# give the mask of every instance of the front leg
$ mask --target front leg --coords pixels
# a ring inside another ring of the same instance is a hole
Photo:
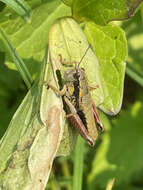
[[[60,96],[61,96],[65,95],[66,91],[66,86],[65,84],[62,90],[60,90],[54,86],[49,82],[44,84],[49,88],[49,87],[54,91]]]
[[[75,62],[66,61],[66,59],[62,59],[62,55],[60,53],[59,55],[60,59],[60,63],[64,65],[70,65],[75,64],[76,67],[78,64],[78,62],[74,61]]]

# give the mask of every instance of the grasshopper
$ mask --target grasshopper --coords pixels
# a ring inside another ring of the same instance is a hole
[[[62,90],[59,90],[53,86],[49,83],[48,82],[48,86],[54,90],[58,95],[62,96],[65,110],[67,115],[66,116],[70,121],[72,125],[78,129],[82,137],[92,146],[94,146],[98,135],[97,127],[96,124],[98,124],[100,130],[103,131],[104,129],[103,125],[100,120],[98,114],[96,107],[92,99],[90,94],[90,90],[96,89],[94,88],[89,86],[86,78],[84,69],[83,68],[79,68],[79,66],[86,54],[89,48],[89,46],[80,61],[81,62],[68,63],[63,61],[61,55],[60,56],[60,62],[63,64],[75,64],[75,68],[72,68],[66,71],[65,71],[63,79],[65,82],[65,84]]]

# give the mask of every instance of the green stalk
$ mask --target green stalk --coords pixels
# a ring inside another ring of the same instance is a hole
[[[76,190],[82,190],[82,184],[83,170],[84,154],[84,141],[81,136],[79,136],[77,141],[76,150],[75,148],[74,163],[74,168],[73,183],[73,189]]]
[[[71,176],[68,165],[67,161],[65,160],[63,164],[62,163],[62,167],[65,178],[69,178],[70,180]],[[71,183],[67,183],[66,186],[67,186],[67,190],[72,190]]]

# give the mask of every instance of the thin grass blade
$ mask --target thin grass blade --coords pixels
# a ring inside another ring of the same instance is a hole
[[[0,30],[0,32],[3,38],[3,40],[5,44],[9,51],[10,55],[11,55],[16,66],[22,77],[22,78],[24,81],[27,87],[30,88],[33,82],[32,78],[26,66],[21,58],[16,51],[16,50],[13,46],[9,41],[6,36],[2,30]]]
[[[127,75],[129,76],[134,80],[140,85],[143,87],[143,73],[137,69],[134,65],[128,62],[127,64],[126,71]]]
[[[23,0],[0,0],[1,1],[6,4],[10,7],[18,14],[24,19],[27,21],[29,18],[31,14],[31,10],[28,4]]]

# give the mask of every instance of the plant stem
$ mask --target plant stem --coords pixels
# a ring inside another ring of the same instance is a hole
[[[82,137],[79,136],[77,141],[76,150],[75,148],[74,163],[74,168],[73,183],[73,189],[76,190],[80,190],[82,189],[82,185],[83,169],[84,153],[84,139],[83,141]]]

